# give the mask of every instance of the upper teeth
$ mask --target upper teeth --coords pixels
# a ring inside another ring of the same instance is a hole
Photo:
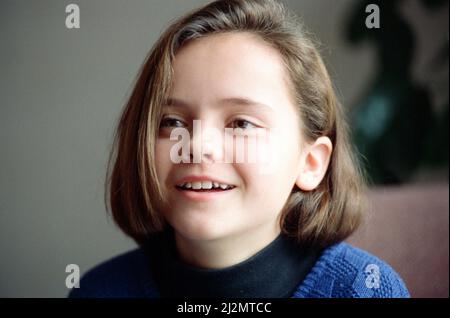
[[[217,182],[207,181],[203,181],[199,182],[189,182],[177,185],[181,187],[188,189],[192,189],[191,188],[195,190],[204,189],[220,188],[224,190],[227,189],[234,187],[232,185],[222,184]]]

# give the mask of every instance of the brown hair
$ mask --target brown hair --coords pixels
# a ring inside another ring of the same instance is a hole
[[[107,170],[105,203],[110,194],[111,213],[115,221],[125,233],[141,244],[152,234],[164,229],[165,221],[159,211],[166,202],[156,175],[154,147],[158,133],[162,105],[167,99],[173,76],[172,62],[177,51],[189,41],[213,34],[235,32],[248,32],[257,36],[269,45],[277,49],[281,55],[290,80],[289,87],[303,125],[302,133],[310,142],[321,136],[329,136],[334,148],[327,172],[319,186],[312,191],[305,192],[297,188],[292,191],[281,214],[281,229],[286,235],[297,238],[299,242],[324,247],[343,240],[353,232],[359,224],[364,206],[363,194],[364,186],[362,174],[349,141],[348,132],[341,106],[337,99],[328,73],[316,46],[308,36],[297,16],[285,9],[283,5],[273,0],[219,0],[208,4],[185,15],[169,26],[152,48],[141,70],[117,127],[114,146],[111,152]],[[111,175],[109,174],[112,161],[114,165]]]

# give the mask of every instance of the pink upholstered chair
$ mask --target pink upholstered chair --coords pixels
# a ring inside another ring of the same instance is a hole
[[[421,184],[419,185],[407,185],[396,187],[382,187],[372,188],[369,192],[371,210],[368,218],[361,228],[347,240],[355,246],[365,249],[389,263],[403,278],[410,292],[412,297],[449,297],[449,194],[448,184]]]

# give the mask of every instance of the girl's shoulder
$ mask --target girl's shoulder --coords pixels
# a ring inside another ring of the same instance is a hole
[[[405,298],[410,297],[409,293],[403,281],[399,275],[390,265],[364,250],[355,247],[345,242],[341,242],[330,247],[324,250],[315,265],[302,283],[292,297],[297,298],[311,297],[347,298]]]
[[[149,259],[143,248],[141,247],[135,249],[121,254],[101,263],[88,271],[82,277],[79,283],[79,288],[73,288],[68,295],[69,298],[131,298],[156,297],[154,286],[149,267]]]

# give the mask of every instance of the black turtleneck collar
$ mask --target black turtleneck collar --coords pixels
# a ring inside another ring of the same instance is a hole
[[[204,269],[187,264],[180,258],[176,249],[173,230],[169,226],[167,230],[153,237],[146,246],[149,253],[151,253],[152,270],[154,278],[160,292],[161,297],[210,297],[241,298],[285,298],[290,297],[309,272],[317,260],[319,252],[302,247],[282,233],[272,242],[250,258],[235,265],[221,269]]]

